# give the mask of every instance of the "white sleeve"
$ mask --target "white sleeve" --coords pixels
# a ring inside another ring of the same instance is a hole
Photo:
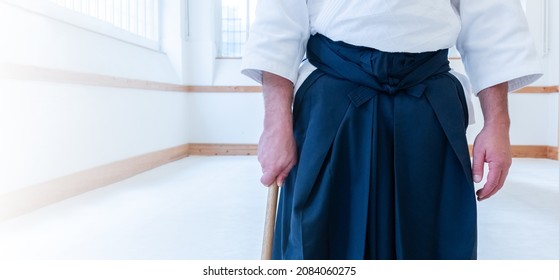
[[[462,24],[462,28],[457,41],[457,48],[461,54],[466,71],[471,81],[473,93],[477,94],[484,89],[502,82],[508,82],[508,88],[510,92],[530,84],[541,77],[541,63],[537,55],[523,10],[518,0],[461,0],[459,7],[459,11]]]
[[[265,71],[284,77],[296,83],[298,72],[298,68],[303,58],[306,48],[306,44],[310,35],[309,19],[306,1],[300,0],[259,0],[256,9],[256,18],[250,29],[249,38],[244,48],[242,61],[241,72],[251,78],[260,83],[262,82],[262,72]]]

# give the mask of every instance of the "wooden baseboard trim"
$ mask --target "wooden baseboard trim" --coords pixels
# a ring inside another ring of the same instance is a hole
[[[559,86],[528,86],[515,91],[515,93],[527,94],[534,93],[544,94],[555,93],[559,92]]]
[[[228,93],[226,92],[233,93],[262,93],[262,86],[196,86],[190,85],[185,87],[184,92],[197,93]]]
[[[154,152],[111,163],[62,177],[46,182],[23,188],[19,190],[6,194],[0,195],[0,221],[22,215],[43,207],[83,193],[115,183],[167,163],[186,157],[188,154],[189,145],[182,145],[176,147]]]
[[[511,150],[513,158],[538,158],[558,160],[558,147],[538,145],[511,145]],[[469,146],[470,154],[472,154],[472,145]]]
[[[204,156],[219,155],[257,155],[257,144],[212,144],[194,143],[190,143],[189,146],[189,155],[200,155]]]
[[[516,145],[511,147],[512,156],[515,158],[547,158],[548,154],[548,146],[534,146],[520,145]]]
[[[142,155],[108,164],[59,178],[43,183],[31,186],[6,194],[0,195],[0,222],[15,217],[25,214],[43,207],[84,193],[89,191],[110,185],[146,171],[191,155],[203,156],[244,155],[257,155],[257,144],[213,144],[191,143]],[[558,159],[558,147],[546,146],[524,146],[514,145],[512,149],[513,156],[518,157]]]
[[[28,213],[54,203],[115,183],[160,166],[191,155],[211,156],[220,155],[255,155],[257,151],[257,144],[205,144],[196,143],[192,144],[186,144],[171,148],[149,153],[86,170],[38,184],[30,186],[8,193],[0,195],[0,222],[15,217]]]
[[[555,160],[559,160],[559,147],[553,147],[549,146],[547,150],[547,158],[550,159]]]

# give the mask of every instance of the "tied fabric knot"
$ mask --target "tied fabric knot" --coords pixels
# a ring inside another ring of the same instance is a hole
[[[389,53],[370,48],[350,45],[340,41],[336,42],[318,33],[309,38],[307,46],[307,57],[310,63],[319,70],[333,77],[349,81],[353,84],[353,88],[349,90],[348,97],[355,106],[361,105],[380,93],[392,95],[399,94],[407,94],[414,97],[421,98],[426,88],[421,82],[436,75],[448,72],[450,69],[448,59],[448,49],[431,52],[419,53]]]
[[[359,86],[355,89],[349,92],[348,96],[354,106],[358,107],[362,105],[371,99],[379,94],[406,94],[414,97],[419,98],[425,93],[426,85],[420,84],[403,90],[397,88],[393,88],[389,91],[384,92],[373,90],[365,86]]]

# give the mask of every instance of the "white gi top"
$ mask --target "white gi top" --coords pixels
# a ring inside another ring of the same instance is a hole
[[[457,46],[470,79],[472,92],[476,94],[483,89],[505,81],[509,82],[509,92],[536,81],[541,75],[540,65],[520,2],[515,0],[320,0],[259,0],[256,11],[257,15],[250,31],[249,39],[245,47],[242,65],[242,73],[261,83],[263,70],[290,79],[297,87],[315,68],[307,63],[300,66],[305,53],[307,40],[311,34],[320,33],[335,41],[343,41],[353,45],[369,47],[388,52],[419,52],[432,51]]]

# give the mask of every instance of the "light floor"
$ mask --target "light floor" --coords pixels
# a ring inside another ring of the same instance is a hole
[[[255,157],[190,157],[158,168],[129,179],[44,208],[24,216],[0,223],[0,259],[231,259],[258,259],[260,255],[264,212],[267,190],[259,184],[260,169]],[[507,184],[497,196],[479,204],[479,259],[559,259],[559,162],[549,160],[515,159]]]

